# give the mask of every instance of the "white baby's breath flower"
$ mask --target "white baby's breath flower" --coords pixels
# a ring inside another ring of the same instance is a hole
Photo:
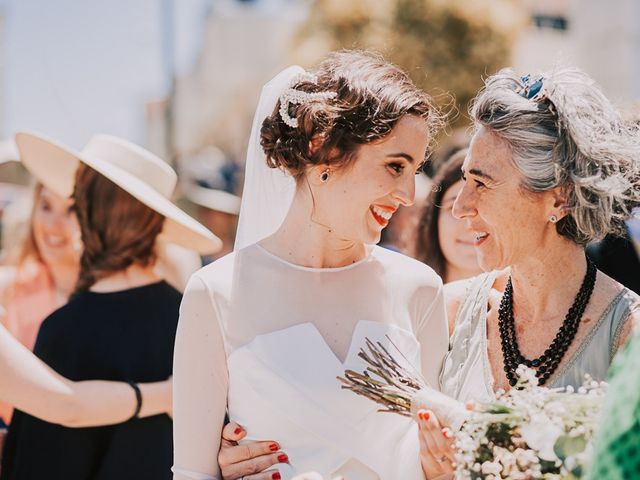
[[[504,448],[498,447],[494,447],[494,460],[498,462],[504,466],[507,470],[511,467],[516,464],[516,458],[514,454],[508,450]]]
[[[512,471],[509,476],[510,480],[526,480],[528,479],[527,475],[523,472],[517,471]]]
[[[502,471],[502,465],[496,462],[485,461],[482,465],[481,468],[481,472],[486,475],[499,475]]]
[[[516,457],[517,461],[520,466],[525,467],[538,463],[538,458],[532,450],[520,448],[517,448],[514,452],[514,456]]]
[[[566,409],[564,405],[559,401],[552,401],[545,405],[544,409],[549,415],[556,416],[563,415],[566,411]]]
[[[537,451],[540,458],[550,461],[556,461],[557,457],[554,452],[553,448],[558,437],[563,434],[563,429],[551,420],[548,416],[543,413],[539,413],[532,416],[530,421],[521,426],[520,431],[522,437],[529,447]]]
[[[580,425],[571,431],[571,436],[578,436],[583,435],[588,432],[587,431],[584,425]]]
[[[556,480],[566,479],[574,468],[585,469],[592,451],[590,443],[597,425],[599,411],[607,386],[588,378],[577,394],[573,387],[553,388],[538,386],[534,370],[521,366],[517,369],[520,377],[516,388],[497,394],[495,401],[487,404],[479,404],[456,437],[457,446],[462,449],[456,457],[456,479],[465,480],[478,477],[498,479],[529,480],[535,479]],[[582,437],[588,441],[585,450],[578,454],[570,455],[574,448],[577,437]],[[555,455],[554,446],[563,452],[562,461]],[[483,462],[487,457],[487,450],[491,458]],[[561,439],[565,435],[569,437]]]

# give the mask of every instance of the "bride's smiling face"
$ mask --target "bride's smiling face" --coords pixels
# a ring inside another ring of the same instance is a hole
[[[372,244],[378,243],[382,231],[388,224],[391,217],[399,207],[413,205],[415,193],[415,176],[424,160],[428,144],[428,126],[425,120],[415,115],[407,115],[399,120],[391,132],[382,139],[359,147],[354,161],[344,168],[331,170],[327,182],[322,182],[318,179],[322,171],[321,167],[307,173],[312,176],[314,202],[315,206],[312,220],[325,226],[336,236],[342,240]]]

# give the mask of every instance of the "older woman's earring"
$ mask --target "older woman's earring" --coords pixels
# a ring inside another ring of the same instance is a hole
[[[327,168],[322,172],[320,176],[320,180],[324,183],[325,183],[328,181],[330,173],[330,169]]]
[[[551,215],[549,218],[549,219],[552,223],[556,223],[558,221],[558,217],[557,219],[556,215]]]

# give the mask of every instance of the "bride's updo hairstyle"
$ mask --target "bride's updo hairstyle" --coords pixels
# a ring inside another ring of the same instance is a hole
[[[347,167],[354,159],[359,146],[383,139],[404,115],[415,115],[426,120],[425,136],[430,139],[441,125],[442,120],[430,97],[416,86],[403,71],[376,55],[359,51],[339,51],[329,55],[313,73],[318,81],[303,80],[290,86],[296,91],[310,93],[326,93],[298,104],[288,102],[287,115],[298,126],[293,126],[282,118],[280,100],[271,115],[264,120],[261,131],[261,145],[267,157],[267,163],[270,167],[283,169],[298,181],[302,178],[309,167],[326,164],[335,168]],[[311,152],[309,147],[312,140],[320,145]]]
[[[567,215],[556,223],[557,232],[580,245],[603,238],[607,233],[622,234],[624,230],[624,221],[630,217],[634,208],[640,204],[640,127],[625,120],[586,74],[576,69],[563,68],[537,77],[520,77],[509,69],[503,70],[487,79],[485,86],[473,101],[470,112],[476,127],[484,127],[506,141],[511,149],[513,163],[522,176],[522,187],[528,192],[543,192],[559,187],[564,188],[567,196]]]

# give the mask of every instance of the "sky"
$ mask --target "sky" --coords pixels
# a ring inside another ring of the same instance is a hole
[[[165,96],[170,86],[166,55],[162,55],[168,38],[163,6],[167,4],[173,13],[173,63],[178,72],[187,71],[196,60],[208,0],[0,0],[5,22],[0,45],[0,60],[2,67],[0,88],[1,136],[5,139],[21,129],[36,130],[75,148],[81,148],[94,133],[107,133],[120,136],[141,144],[145,144],[145,103]]]

